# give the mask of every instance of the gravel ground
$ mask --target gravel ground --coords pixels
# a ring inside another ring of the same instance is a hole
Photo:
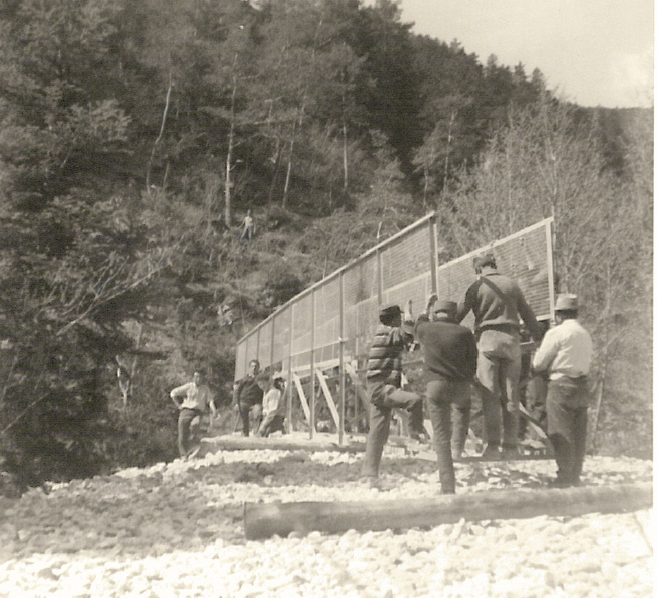
[[[243,501],[369,500],[432,497],[440,486],[433,462],[384,456],[382,490],[366,488],[359,479],[362,455],[328,452],[253,450],[249,451],[221,451],[193,461],[181,461],[53,486],[48,494],[34,489],[18,500],[0,501],[0,597],[124,597],[329,597],[396,598],[407,597],[645,597],[653,595],[652,511],[613,515],[592,514],[576,518],[542,516],[531,519],[466,522],[401,532],[347,532],[340,535],[308,534],[246,542],[242,525]],[[457,464],[458,493],[541,487],[555,474],[553,460]],[[585,462],[584,485],[595,485],[652,481],[652,461],[592,457]]]

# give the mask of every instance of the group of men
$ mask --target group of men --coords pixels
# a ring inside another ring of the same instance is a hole
[[[549,377],[546,401],[548,437],[553,445],[558,472],[551,486],[566,487],[579,484],[586,447],[588,392],[588,375],[592,358],[592,339],[578,321],[578,303],[576,295],[558,295],[555,307],[555,326],[544,333],[517,282],[498,272],[494,254],[474,258],[473,265],[477,279],[467,290],[461,303],[430,297],[423,313],[414,319],[410,300],[403,311],[397,304],[380,309],[380,324],[376,330],[368,356],[366,382],[370,403],[369,430],[362,473],[370,486],[377,486],[383,450],[388,439],[393,408],[408,410],[410,436],[423,442],[429,439],[423,424],[423,396],[402,389],[402,352],[415,340],[423,347],[426,396],[442,493],[453,494],[456,490],[454,458],[462,456],[468,431],[473,385],[481,395],[486,445],[483,456],[512,458],[518,454],[521,359],[521,320],[538,346],[532,361],[533,373]],[[233,387],[233,404],[241,419],[243,436],[249,436],[251,416],[255,419],[256,434],[266,436],[275,431],[284,431],[284,377],[279,371],[270,379],[261,374],[258,359],[252,359],[248,373]],[[171,391],[171,397],[179,408],[179,450],[182,457],[189,455],[190,423],[209,408],[214,416],[215,408],[202,374],[196,371],[193,381]],[[470,311],[474,317],[474,332],[459,324]]]
[[[285,432],[284,420],[285,412],[285,403],[283,399],[286,381],[282,373],[276,372],[271,377],[260,373],[260,363],[255,359],[250,362],[249,371],[233,388],[233,407],[241,419],[243,436],[249,436],[251,417],[255,423],[255,433],[259,436],[266,437],[277,431]],[[210,412],[210,423],[216,417],[216,409],[211,392],[205,381],[204,371],[195,371],[191,381],[172,390],[169,395],[179,409],[178,424],[178,449],[180,457],[184,459],[188,458],[199,449],[192,440],[204,415]]]
[[[462,454],[468,429],[473,384],[481,393],[486,444],[483,457],[513,457],[518,454],[521,357],[521,319],[538,346],[532,364],[534,373],[550,377],[546,399],[548,436],[553,446],[558,470],[551,486],[566,487],[579,484],[585,454],[588,398],[588,375],[592,357],[591,335],[577,322],[578,310],[577,296],[560,294],[555,305],[556,326],[543,335],[543,331],[517,283],[498,272],[494,254],[474,258],[473,266],[478,279],[468,288],[461,305],[432,296],[422,314],[414,321],[410,301],[404,311],[397,305],[386,306],[380,312],[380,323],[370,350],[367,371],[367,385],[371,400],[370,424],[363,473],[370,486],[377,486],[383,447],[387,441],[392,410],[397,407],[409,409],[411,436],[421,436],[422,396],[401,389],[401,356],[404,348],[413,338],[421,344],[424,354],[425,397],[428,405],[442,493],[455,493],[454,457]],[[474,316],[474,333],[459,324],[471,310]]]

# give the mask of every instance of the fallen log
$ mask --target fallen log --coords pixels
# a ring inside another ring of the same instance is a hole
[[[244,504],[244,528],[247,539],[267,538],[275,534],[284,537],[292,532],[307,533],[314,530],[330,533],[338,533],[353,529],[360,531],[374,531],[432,527],[442,524],[455,523],[461,520],[476,521],[495,519],[525,519],[544,515],[573,517],[595,512],[604,513],[629,512],[652,507],[652,483],[638,483],[611,486],[577,487],[562,489],[512,490],[443,495],[432,498],[341,502],[249,503]]]
[[[365,451],[365,442],[351,442],[345,445],[340,445],[335,442],[319,440],[292,439],[288,436],[263,438],[254,436],[248,437],[225,435],[213,437],[203,438],[202,443],[201,456],[220,450],[262,450],[266,449],[277,450],[317,452],[330,451],[350,453],[358,453]]]

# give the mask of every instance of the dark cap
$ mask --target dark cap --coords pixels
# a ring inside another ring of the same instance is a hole
[[[379,316],[382,318],[386,318],[393,317],[402,313],[400,306],[396,304],[391,304],[384,306],[380,309]]]
[[[434,305],[434,312],[440,312],[455,313],[457,309],[457,305],[454,301],[444,300],[437,300]]]
[[[473,267],[476,271],[481,269],[486,266],[497,268],[496,259],[492,252],[486,253],[473,259]]]

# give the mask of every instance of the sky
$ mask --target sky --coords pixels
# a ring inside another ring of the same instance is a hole
[[[459,41],[466,53],[477,55],[480,62],[485,64],[491,54],[496,54],[499,64],[512,67],[522,62],[529,77],[535,68],[539,68],[546,78],[548,89],[557,90],[557,97],[585,106],[621,107],[652,106],[654,101],[654,0],[399,0],[403,22],[415,22],[413,33],[426,35],[448,43],[455,39]]]

